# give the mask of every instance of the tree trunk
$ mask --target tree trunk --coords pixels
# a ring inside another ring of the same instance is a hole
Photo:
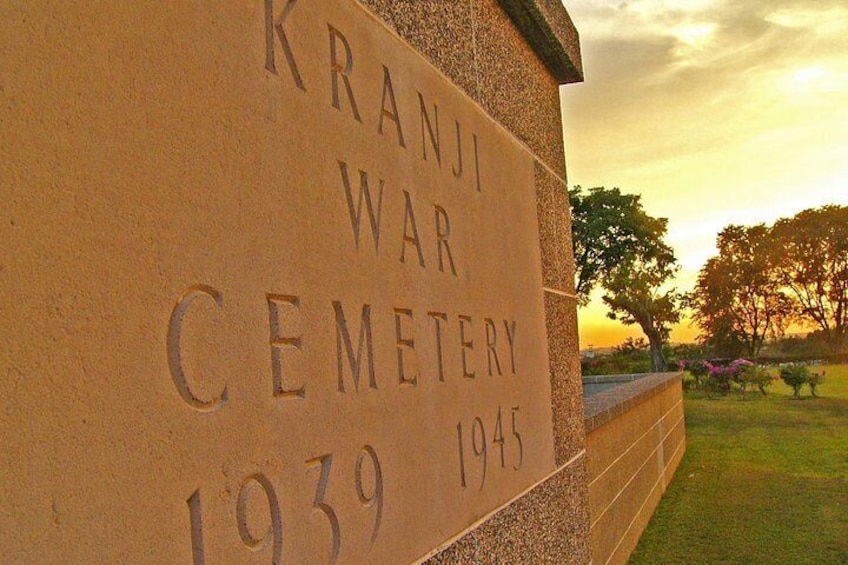
[[[663,342],[659,335],[658,335],[652,333],[648,335],[650,347],[652,372],[666,372],[668,369],[667,362],[663,353]]]
[[[842,353],[845,349],[846,343],[848,341],[845,328],[837,327],[838,328],[828,329],[826,335],[828,344],[833,354],[838,355]]]

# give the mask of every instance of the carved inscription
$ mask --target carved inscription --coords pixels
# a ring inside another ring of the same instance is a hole
[[[305,92],[306,90],[284,28],[285,21],[296,5],[297,0],[286,0],[285,6],[278,17],[274,17],[274,0],[265,0],[265,20],[266,58],[265,67],[269,72],[277,74],[275,55],[275,44],[274,39],[275,31],[278,38],[294,83],[301,90]]]
[[[195,490],[187,501],[189,509],[191,538],[191,542],[193,559],[193,565],[205,565],[205,559],[203,535],[202,513],[199,489]]]
[[[394,123],[397,134],[398,144],[402,147],[406,148],[396,100],[389,70],[386,66],[383,66],[383,73],[384,77],[383,84],[383,91],[381,109],[378,128],[378,133],[383,134],[383,129],[384,119],[387,118]],[[390,107],[386,107],[388,102]]]
[[[271,561],[274,565],[278,565],[281,561],[283,540],[282,535],[282,520],[279,501],[273,486],[269,480],[261,472],[247,478],[239,490],[236,509],[237,523],[239,536],[243,544],[252,551],[258,551],[269,545],[272,549],[272,556]],[[253,490],[260,490],[267,502],[270,524],[266,532],[260,537],[254,535],[249,528],[247,521],[247,511],[250,495]]]
[[[355,481],[357,493],[360,503],[367,508],[374,508],[374,523],[369,544],[373,545],[377,537],[381,525],[383,506],[383,474],[379,459],[373,447],[369,445],[363,447],[358,456],[355,468]],[[363,473],[363,464],[367,458],[373,470],[374,482],[370,496],[365,494],[366,490],[362,479]]]
[[[390,381],[384,373],[381,378],[377,366],[387,366],[378,362],[375,345],[375,324],[389,324],[395,337],[396,357],[396,384],[418,386],[421,371],[417,360],[423,353],[435,361],[428,376],[432,382],[445,382],[446,375],[457,375],[467,379],[476,379],[481,366],[484,374],[493,377],[505,375],[500,360],[509,356],[512,375],[517,375],[515,359],[516,321],[491,317],[475,318],[471,316],[431,310],[417,312],[411,308],[400,306],[387,310],[374,310],[370,304],[345,305],[337,299],[329,304],[333,325],[326,329],[334,334],[337,372],[337,389],[339,393],[358,393],[367,389],[377,390]],[[307,390],[304,375],[294,374],[287,369],[287,357],[300,354],[305,337],[286,327],[306,316],[318,306],[312,303],[304,304],[300,296],[277,293],[266,293],[270,355],[270,375],[273,397],[281,399],[305,399]],[[214,400],[201,400],[193,394],[182,366],[180,354],[181,320],[188,307],[196,298],[206,296],[223,309],[224,294],[208,285],[199,284],[188,287],[173,310],[169,326],[167,354],[173,382],[184,403],[199,411],[218,410],[228,398],[227,388]],[[414,321],[425,316],[430,319],[435,351],[421,352],[418,347],[420,327]],[[459,351],[461,364],[458,368],[446,367],[444,359],[445,333],[448,328],[456,337],[456,342],[446,345]],[[475,335],[478,343],[485,343],[484,347],[475,348]]]
[[[269,344],[271,348],[271,360],[273,380],[273,395],[279,398],[304,397],[306,393],[305,384],[295,389],[288,389],[284,385],[283,353],[288,350],[301,350],[302,336],[283,335],[280,327],[281,323],[282,312],[288,310],[294,313],[299,313],[300,301],[298,297],[292,296],[268,294],[267,299],[269,314],[269,323],[270,331]]]
[[[368,173],[359,169],[360,184],[356,204],[354,204],[354,198],[347,164],[343,161],[338,161],[348,209],[355,246],[359,250],[360,235],[362,219],[362,205],[365,204],[375,249],[375,252],[379,252],[379,245],[383,198],[385,182],[379,178],[379,187],[377,198],[376,211],[369,184]]]
[[[252,300],[263,317],[267,308],[267,332],[263,329],[257,347],[267,364],[261,379],[276,411],[298,414],[322,401],[341,412],[354,405],[367,423],[376,400],[455,393],[475,402],[474,412],[459,419],[438,416],[425,423],[439,440],[427,457],[441,458],[447,488],[440,496],[484,497],[498,490],[498,483],[523,469],[525,444],[520,429],[520,402],[491,384],[510,384],[517,391],[521,371],[532,357],[517,355],[528,343],[508,300],[456,302],[470,283],[485,286],[487,282],[473,280],[480,260],[474,256],[477,222],[468,226],[465,197],[478,220],[479,210],[499,209],[486,199],[500,197],[496,190],[483,191],[480,153],[484,167],[495,153],[467,115],[452,115],[451,97],[442,97],[427,88],[427,85],[405,84],[406,73],[361,53],[356,35],[347,33],[348,22],[305,18],[321,42],[320,52],[309,53],[307,47],[317,43],[301,42],[296,11],[308,5],[297,0],[264,0],[265,78],[292,99],[320,101],[320,110],[338,126],[371,138],[366,147],[381,143],[387,153],[414,164],[424,175],[399,174],[383,161],[336,149],[315,165],[322,168],[321,198],[333,207],[330,240],[348,255],[340,261],[341,266],[387,264],[403,276],[403,281],[426,277],[439,283],[425,305],[406,290],[353,301],[329,288],[320,300],[309,292],[261,288]],[[281,564],[284,550],[306,531],[329,563],[351,560],[352,548],[373,547],[380,535],[385,505],[396,501],[404,480],[392,474],[399,468],[390,464],[384,470],[374,446],[380,438],[369,435],[353,443],[358,449],[312,446],[278,465],[256,462],[265,471],[244,476],[225,516],[214,506],[215,496],[198,488],[186,500],[189,515],[186,543],[190,543],[193,565],[208,565],[204,533],[224,522],[244,559]],[[175,390],[174,399],[196,412],[219,412],[231,401],[226,378],[231,375],[213,374],[210,388],[185,353],[195,323],[202,323],[204,312],[227,316],[232,304],[241,304],[240,288],[222,290],[203,283],[193,284],[176,298],[167,327],[166,359]],[[276,474],[281,466],[297,468],[309,499],[289,504],[289,490]],[[305,372],[319,355],[322,371]],[[497,176],[484,168],[484,179],[496,181]],[[240,299],[225,302],[225,294],[236,293]],[[452,466],[456,460],[459,480],[454,483]],[[303,524],[302,531],[286,524]]]
[[[270,562],[275,565],[282,563],[283,542],[283,516],[276,488],[269,477],[260,472],[246,477],[242,482],[236,498],[235,527],[241,541],[251,553],[268,552]],[[374,512],[374,523],[368,540],[372,546],[380,530],[383,504],[383,472],[377,452],[371,445],[365,445],[360,450],[353,468],[353,484],[357,499],[363,510]],[[333,468],[333,454],[325,454],[305,461],[306,469],[318,469],[318,478],[311,509],[324,516],[328,524],[331,551],[329,562],[334,564],[341,554],[343,541],[342,531],[336,510],[325,499]],[[201,505],[201,493],[199,489],[193,492],[186,502],[189,508],[190,533],[193,561],[193,565],[207,565],[204,532],[203,512]],[[267,505],[268,527],[261,533],[254,531],[248,519],[250,506]],[[372,470],[373,484],[366,484],[363,478],[363,467],[366,461]],[[304,508],[304,518],[310,512]]]
[[[173,381],[182,399],[190,406],[198,411],[207,412],[218,410],[228,399],[228,390],[225,385],[220,394],[215,398],[208,400],[203,400],[195,395],[183,370],[181,355],[181,335],[183,318],[190,304],[199,297],[208,297],[220,308],[223,304],[223,296],[215,289],[206,285],[196,285],[187,289],[185,293],[180,297],[172,312],[168,328],[167,341],[168,364]]]
[[[340,553],[341,533],[338,519],[335,511],[325,500],[327,488],[329,481],[332,464],[332,454],[326,454],[306,461],[307,465],[317,465],[320,469],[320,474],[317,485],[313,502],[313,507],[325,515],[329,523],[332,537],[332,550],[330,561],[332,564],[336,561]]]
[[[328,23],[330,50],[330,71],[332,87],[332,106],[338,110],[342,110],[339,86],[340,79],[344,86],[348,103],[354,118],[357,122],[362,122],[350,80],[350,76],[353,70],[353,56],[350,45],[344,34]],[[342,64],[339,54],[339,43],[343,47],[344,55]]]
[[[359,181],[357,190],[355,181],[351,177],[351,169],[346,161],[339,159],[338,164],[345,207],[350,221],[354,249],[360,250],[363,217],[365,213],[373,242],[375,253],[379,253],[382,230],[382,215],[387,182],[379,176],[371,175],[366,171],[359,169],[358,174]],[[409,191],[402,190],[404,202],[403,229],[400,238],[400,263],[408,263],[407,252],[413,253],[418,265],[426,268],[424,245],[419,234],[413,198]],[[439,203],[433,206],[435,217],[435,233],[432,240],[439,271],[457,276],[457,268],[450,242],[451,224],[448,212]],[[374,191],[374,177],[377,187]]]
[[[404,337],[403,325],[405,320],[413,320],[413,311],[405,308],[394,308],[397,345],[398,378],[400,384],[405,384],[416,385],[418,380],[418,375],[417,368],[410,373],[404,370],[404,352],[414,353],[415,345],[414,339],[410,338]]]
[[[399,106],[397,93],[399,86],[394,83],[391,70],[386,64],[380,64],[382,83],[381,98],[373,101],[373,111],[360,104],[353,80],[356,70],[355,48],[340,26],[327,22],[326,29],[328,44],[326,59],[330,76],[329,101],[331,107],[350,116],[358,123],[370,128],[383,138],[396,141],[397,147],[407,149],[406,132],[416,129],[411,125],[418,121],[418,131],[416,136],[420,141],[420,148],[416,148],[416,153],[422,160],[435,163],[436,168],[442,167],[442,155],[441,122],[438,101],[429,99],[419,90],[414,90],[418,103],[414,108]],[[297,5],[297,0],[265,0],[265,70],[279,76],[277,67],[278,51],[282,52],[293,85],[305,94],[307,90],[285,27],[286,22]],[[464,179],[464,155],[468,150],[463,144],[462,125],[458,116],[449,121],[455,129],[455,136],[447,136],[455,145],[450,150],[455,157],[451,169],[454,179]],[[472,133],[470,150],[474,163],[472,185],[478,192],[482,191],[479,147],[477,133]],[[365,125],[372,118],[374,126]]]
[[[340,301],[332,301],[338,372],[338,392],[355,394],[365,389],[378,390],[378,373],[376,367],[372,307],[368,304],[346,309]],[[274,485],[267,476],[257,473],[246,478],[239,489],[236,510],[236,525],[240,539],[247,549],[254,552],[269,551],[271,563],[280,563],[283,544],[283,531],[281,510]],[[268,292],[264,297],[268,309],[271,383],[274,398],[306,398],[306,385],[302,384],[296,388],[284,385],[284,381],[302,381],[302,375],[287,375],[284,360],[286,352],[299,353],[304,337],[297,333],[284,330],[284,321],[304,315],[301,297]],[[195,299],[205,297],[221,309],[224,303],[224,293],[208,285],[198,284],[190,287],[182,294],[172,312],[168,335],[168,358],[175,387],[187,405],[200,412],[220,409],[227,398],[226,386],[218,398],[211,400],[198,399],[192,392],[181,364],[180,343],[183,315]],[[492,424],[487,424],[482,417],[475,417],[467,429],[460,421],[456,426],[459,458],[460,486],[464,489],[468,483],[466,454],[470,453],[480,466],[480,490],[485,484],[490,470],[490,449],[496,450],[501,469],[507,466],[506,443],[501,408]],[[444,383],[447,373],[443,353],[445,328],[454,323],[461,355],[461,369],[456,374],[469,379],[477,378],[477,370],[470,367],[483,362],[482,358],[474,361],[474,319],[470,316],[427,310],[426,315],[432,322],[436,348],[437,370],[432,382]],[[374,523],[369,543],[373,545],[379,532],[384,505],[383,472],[377,453],[369,444],[359,452],[354,468],[354,484],[358,501],[364,508],[374,510]],[[330,563],[336,563],[343,546],[343,536],[338,515],[326,497],[333,466],[333,454],[324,454],[305,461],[306,468],[319,470],[312,507],[325,518],[329,535]],[[411,329],[416,316],[414,309],[399,307],[390,311],[396,339],[397,369],[397,386],[417,387],[420,375],[418,364],[409,362],[417,354],[415,334]],[[509,354],[514,372],[516,324],[515,320],[501,320],[509,347],[504,347],[497,337],[497,322],[492,317],[483,317],[485,356],[489,376],[501,376],[500,355]],[[200,490],[195,490],[187,500],[190,522],[190,540],[194,565],[206,565],[203,513]],[[269,525],[264,533],[255,532],[247,522],[248,508],[259,496],[268,507]],[[521,469],[524,451],[517,420],[519,408],[515,405],[510,412],[513,470]],[[365,485],[363,468],[369,469],[374,483]],[[354,312],[354,320],[350,320],[347,312]],[[486,429],[493,429],[491,437]]]
[[[424,160],[427,160],[427,142],[425,138],[425,130],[428,135],[429,140],[439,166],[441,166],[441,159],[438,111],[438,106],[434,104],[433,108],[434,118],[433,122],[431,122],[423,96],[419,91],[418,96],[420,108],[421,124],[421,134],[422,156]],[[435,124],[435,134],[434,131],[433,124]],[[458,147],[459,145],[459,137],[458,139]]]
[[[470,370],[467,356],[469,351],[473,349],[473,339],[468,338],[466,335],[469,330],[467,328],[472,325],[472,320],[471,316],[462,315],[458,316],[459,322],[459,330],[462,364],[462,377],[474,379],[476,376],[476,371]]]
[[[418,262],[421,267],[425,267],[425,263],[413,209],[410,195],[408,191],[404,190],[403,192],[405,200],[403,228],[403,240],[400,257],[400,263],[406,263],[406,257],[407,243],[411,244],[415,249],[417,253]]]
[[[355,354],[343,308],[340,302],[334,300],[333,305],[336,324],[336,341],[338,376],[338,390],[342,393],[346,392],[344,376],[345,372],[344,368],[347,363],[354,385],[354,389],[358,392],[364,354],[365,357],[369,388],[377,389],[372,331],[370,312],[370,305],[366,304],[362,306],[359,336]]]
[[[480,482],[479,489],[482,490],[486,482],[487,472],[489,468],[489,446],[497,450],[495,454],[499,457],[500,468],[505,470],[507,458],[506,451],[507,440],[504,436],[502,410],[499,405],[492,427],[491,441],[482,417],[475,417],[471,423],[470,438],[465,437],[463,422],[458,422],[456,426],[458,451],[458,459],[459,481],[462,488],[466,488],[468,484],[468,477],[466,471],[466,445],[470,440],[471,452],[475,459],[479,459],[480,473]],[[512,458],[514,462],[512,466],[513,471],[518,471],[523,464],[524,452],[522,437],[518,427],[517,417],[520,410],[519,406],[513,406],[510,413],[511,419],[511,448],[514,452]]]
[[[450,221],[446,212],[440,205],[435,205],[435,220],[439,270],[445,272],[445,258],[449,266],[451,274],[457,275],[456,268],[450,246],[449,238],[450,234]]]

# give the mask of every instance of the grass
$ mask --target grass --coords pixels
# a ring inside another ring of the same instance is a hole
[[[827,366],[825,382],[817,388],[820,398],[809,398],[806,385],[803,400],[792,399],[792,390],[779,381],[770,387],[768,397],[751,392],[743,402],[737,393],[711,400],[699,391],[687,392],[684,400],[688,443],[686,455],[631,558],[630,564],[848,564],[848,366]]]

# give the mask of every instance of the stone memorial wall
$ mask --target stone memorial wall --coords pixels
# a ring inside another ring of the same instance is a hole
[[[557,84],[580,79],[576,35],[558,2],[355,2],[351,0],[256,0],[207,4],[124,2],[97,5],[71,1],[49,7],[16,1],[2,7],[0,125],[3,249],[0,256],[3,319],[2,500],[0,540],[5,558],[16,563],[333,563],[495,560],[588,561],[585,457]]]
[[[685,454],[686,440],[681,372],[656,374],[591,377],[583,380],[604,381],[619,381],[609,388],[595,394],[587,395],[584,410],[586,420],[589,491],[590,534],[593,563],[626,564]]]

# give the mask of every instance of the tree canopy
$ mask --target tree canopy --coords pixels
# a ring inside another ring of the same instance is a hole
[[[846,336],[848,332],[848,207],[831,205],[803,211],[793,217],[779,220],[772,229],[774,244],[779,251],[777,265],[777,270],[781,283],[789,289],[797,302],[799,314],[824,333],[833,353],[840,353],[846,346]]]
[[[834,354],[848,349],[848,206],[830,205],[803,211],[790,218],[779,219],[774,225],[726,226],[717,237],[718,255],[709,259],[700,270],[695,288],[686,297],[667,287],[678,270],[673,250],[664,240],[667,230],[667,219],[651,217],[643,208],[640,195],[622,194],[618,188],[597,187],[586,190],[577,185],[569,192],[572,208],[573,251],[575,260],[575,286],[579,305],[586,305],[593,290],[600,287],[611,318],[639,326],[648,338],[654,371],[666,369],[662,346],[668,341],[671,327],[680,321],[682,307],[688,307],[701,331],[700,341],[717,355],[757,357],[767,339],[781,337],[790,323],[804,323],[820,332]]]
[[[667,219],[650,217],[643,209],[640,196],[622,194],[619,189],[592,188],[587,192],[577,185],[569,194],[572,207],[572,228],[577,296],[580,304],[585,305],[593,288],[599,285],[605,290],[603,300],[610,310],[608,316],[625,324],[638,324],[649,341],[653,371],[664,371],[668,367],[663,352],[663,345],[668,341],[671,325],[679,321],[681,296],[674,290],[661,290],[674,275],[677,269],[673,249],[663,241],[667,228]]]
[[[643,208],[640,195],[622,194],[618,188],[609,189],[598,187],[585,190],[579,185],[568,191],[572,212],[573,249],[575,261],[575,287],[580,305],[588,304],[590,292],[621,265],[638,260],[655,260],[661,263],[674,263],[673,249],[662,240],[667,230],[667,219],[650,217]]]
[[[677,270],[670,265],[659,265],[655,262],[646,263],[636,260],[615,269],[611,276],[606,276],[604,302],[610,310],[608,317],[619,320],[626,325],[637,324],[646,336],[650,347],[652,366],[653,371],[667,371],[667,361],[663,353],[663,347],[668,341],[672,325],[680,321],[681,296],[673,289],[662,291],[661,289]]]
[[[753,226],[728,226],[719,233],[717,241],[719,255],[709,259],[700,272],[694,289],[687,299],[693,313],[693,319],[702,331],[702,340],[709,342],[738,342],[749,356],[756,358],[767,337],[776,337],[782,335],[794,311],[793,302],[785,292],[777,269],[778,249],[774,246],[769,228],[762,224]]]

